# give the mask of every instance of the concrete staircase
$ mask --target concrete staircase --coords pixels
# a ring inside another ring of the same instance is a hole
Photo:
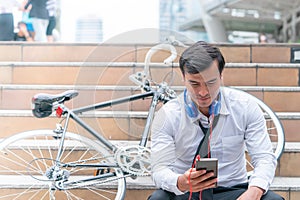
[[[19,132],[37,129],[53,129],[57,120],[54,115],[49,118],[43,119],[34,118],[31,113],[31,99],[35,93],[58,93],[70,89],[77,89],[81,95],[66,104],[72,108],[139,92],[138,88],[128,80],[128,75],[141,71],[146,53],[155,44],[112,44],[108,45],[84,44],[72,44],[0,43],[0,94],[0,138],[6,137]],[[300,64],[290,63],[293,56],[292,49],[298,47],[290,44],[272,45],[246,45],[218,44],[225,57],[227,64],[224,74],[224,85],[231,86],[244,90],[260,98],[276,112],[284,127],[286,138],[286,148],[279,162],[272,189],[279,193],[288,200],[295,200],[300,198],[300,171],[298,165],[300,158],[300,136],[297,131],[299,130],[300,108],[298,101],[300,96],[299,79],[299,72]],[[149,100],[129,103],[124,106],[107,109],[81,116],[98,131],[108,138],[116,140],[136,140],[141,133],[146,116],[145,102],[149,104]],[[158,64],[170,54],[163,51],[154,55],[150,61],[154,62],[152,73],[154,79],[162,80],[164,74],[172,71],[176,74],[173,85],[177,92],[182,91],[182,84],[179,70],[176,63],[173,68],[159,68]],[[135,180],[128,179],[128,186],[127,199],[145,199],[155,188],[149,177]],[[78,127],[72,123],[69,130],[75,132]],[[178,48],[178,53],[182,52],[183,48]]]

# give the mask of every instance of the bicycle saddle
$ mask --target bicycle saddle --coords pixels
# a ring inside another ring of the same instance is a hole
[[[65,101],[67,101],[77,96],[78,94],[78,92],[74,90],[69,90],[59,94],[52,94],[40,93],[35,95],[32,99],[32,103],[33,107],[32,111],[34,116],[38,118],[43,118],[49,116],[53,112],[52,107],[53,107],[53,103],[56,102],[62,103]]]

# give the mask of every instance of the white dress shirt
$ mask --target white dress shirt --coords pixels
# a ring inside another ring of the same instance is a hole
[[[262,112],[257,103],[244,92],[228,88],[221,88],[221,107],[217,124],[213,130],[210,143],[211,157],[218,159],[218,186],[223,186],[228,187],[248,181],[246,168],[245,149],[246,147],[252,159],[252,163],[255,167],[254,172],[249,181],[249,186],[257,186],[267,191],[274,177],[277,161],[275,156],[272,151],[272,145],[267,132],[265,120]],[[203,137],[203,133],[199,125],[199,119],[206,127],[212,119],[209,119],[198,111],[197,117],[188,117],[184,104],[184,97],[182,92],[177,98],[172,100],[167,103],[157,112],[152,125],[151,149],[152,153],[151,159],[152,169],[152,177],[157,187],[174,193],[178,195],[183,194],[177,187],[177,182],[178,176],[182,174],[191,167],[198,145]]]

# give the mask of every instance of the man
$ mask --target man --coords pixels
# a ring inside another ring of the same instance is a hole
[[[225,63],[224,59],[219,49],[204,42],[198,42],[185,50],[180,58],[179,63],[186,89],[178,98],[170,101],[161,108],[156,115],[152,127],[152,140],[151,144],[152,156],[152,177],[158,189],[148,198],[152,200],[183,199],[228,199],[249,200],[270,199],[274,200],[283,198],[268,189],[274,177],[277,162],[272,150],[272,146],[266,128],[264,116],[257,104],[244,93],[236,90],[221,87],[222,81],[222,74]],[[206,173],[206,170],[196,170],[193,164],[203,148],[208,150],[206,156],[218,159],[218,178],[212,178],[216,172]],[[248,150],[255,168],[253,175],[248,180],[245,162],[245,145]],[[205,137],[207,141],[205,148],[199,143],[205,144]],[[218,187],[214,188],[217,182]]]

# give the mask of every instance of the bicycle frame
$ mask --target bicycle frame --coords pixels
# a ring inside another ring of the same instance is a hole
[[[96,167],[100,168],[111,167],[118,167],[117,164],[106,163],[104,164],[63,164],[59,162],[62,154],[64,142],[64,137],[67,131],[69,120],[71,118],[78,124],[86,130],[104,145],[111,151],[115,152],[118,148],[114,145],[108,140],[102,136],[96,131],[82,120],[78,115],[78,114],[89,111],[103,108],[119,104],[130,101],[133,101],[146,98],[148,97],[152,97],[152,101],[150,105],[145,127],[139,145],[145,147],[149,136],[149,132],[152,121],[155,111],[157,104],[158,104],[161,93],[157,91],[152,90],[145,93],[133,95],[126,97],[116,99],[95,104],[71,110],[66,107],[63,104],[57,105],[63,109],[63,112],[67,114],[61,139],[59,146],[58,153],[56,159],[56,165],[66,167]],[[84,181],[89,181],[94,180],[99,178],[103,178],[103,176],[110,176],[107,174],[103,175],[92,178],[81,180]]]

